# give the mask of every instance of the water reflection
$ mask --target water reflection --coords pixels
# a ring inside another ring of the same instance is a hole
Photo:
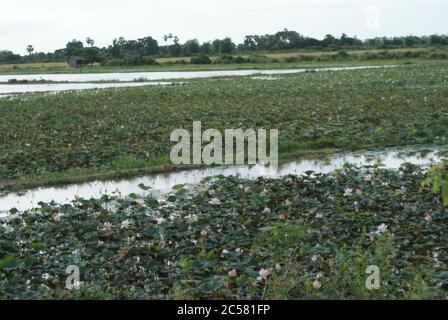
[[[448,153],[448,145],[440,148],[400,149],[394,149],[378,152],[373,152],[338,154],[332,156],[325,159],[305,159],[281,164],[277,170],[262,166],[239,166],[204,168],[204,169],[158,174],[135,178],[116,181],[98,181],[61,187],[41,188],[27,191],[22,194],[12,193],[0,198],[0,211],[5,211],[15,207],[21,211],[37,207],[39,202],[47,202],[68,203],[73,200],[76,196],[84,198],[97,198],[104,194],[111,194],[117,190],[123,194],[138,193],[142,192],[138,185],[143,184],[151,187],[158,192],[165,193],[171,191],[173,186],[180,184],[195,184],[207,177],[219,175],[230,176],[238,175],[244,178],[253,179],[261,176],[272,177],[277,177],[292,174],[300,175],[308,171],[323,173],[328,173],[342,167],[347,163],[360,166],[365,165],[383,164],[385,168],[398,169],[404,162],[425,166],[435,162],[440,162]]]

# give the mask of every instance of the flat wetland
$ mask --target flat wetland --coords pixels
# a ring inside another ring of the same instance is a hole
[[[170,166],[169,155],[172,145],[168,140],[173,129],[184,128],[191,130],[193,121],[201,121],[203,129],[252,128],[280,129],[280,158],[291,158],[328,149],[339,151],[424,144],[445,144],[447,137],[448,66],[442,63],[425,65],[407,65],[399,67],[335,72],[313,72],[279,76],[275,82],[248,78],[194,79],[182,86],[126,88],[67,92],[56,94],[25,94],[12,99],[0,99],[1,132],[0,141],[0,179],[4,185],[58,181],[83,176],[88,179],[99,173],[122,173],[158,166]]]
[[[412,154],[402,158],[414,161],[382,167],[378,161],[347,164],[341,160],[329,171],[305,161],[310,168],[271,177],[264,174],[243,176],[234,175],[202,176],[196,180],[180,180],[194,185],[171,185],[163,199],[158,198],[138,175],[187,169],[171,165],[169,155],[173,144],[168,140],[173,129],[184,128],[191,132],[193,121],[202,121],[202,129],[252,128],[279,129],[279,154],[281,161],[331,157],[339,152],[370,151],[398,147],[402,150],[420,149],[445,150],[448,143],[448,62],[434,60],[408,63],[389,61],[371,63],[398,67],[275,75],[274,79],[239,77],[191,79],[181,86],[149,86],[49,93],[27,93],[0,98],[0,186],[4,194],[40,187],[116,178],[129,179],[140,185],[106,194],[89,194],[59,203],[34,198],[34,208],[10,209],[0,217],[0,299],[399,299],[446,299],[448,284],[448,252],[446,191],[434,185],[447,183],[421,164],[432,165],[429,158],[424,161]],[[70,265],[80,266],[81,290],[65,290],[66,267]],[[379,290],[367,290],[365,268],[372,265],[380,267],[382,284]],[[446,152],[437,156],[438,164],[446,157]],[[37,66],[33,72],[40,73],[45,69]],[[186,70],[195,66],[174,66]],[[138,69],[148,72],[158,67]]]

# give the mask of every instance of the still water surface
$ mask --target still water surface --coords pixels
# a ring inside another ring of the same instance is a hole
[[[20,81],[39,81],[70,82],[83,82],[116,81],[120,82],[145,81],[159,81],[177,79],[214,78],[212,77],[243,76],[285,74],[289,74],[309,72],[311,69],[283,69],[261,70],[251,69],[253,70],[227,70],[205,71],[163,72],[141,72],[119,73],[89,73],[67,74],[48,74],[26,75],[0,75],[0,83],[6,83],[12,79]],[[352,67],[316,68],[311,70],[316,72],[329,71],[359,70],[368,69],[394,67],[392,66],[356,66]],[[23,86],[19,84],[15,86]]]
[[[319,173],[328,173],[343,167],[346,163],[359,166],[381,164],[386,168],[397,169],[404,163],[409,163],[426,166],[448,158],[448,146],[435,148],[431,147],[411,149],[391,149],[380,151],[335,154],[325,159],[304,159],[281,164],[277,170],[263,166],[240,166],[216,167],[160,174],[155,174],[136,178],[113,181],[96,181],[59,187],[40,188],[26,191],[22,194],[12,193],[0,198],[0,212],[15,208],[21,211],[37,207],[39,202],[47,203],[53,201],[62,204],[71,202],[75,197],[90,198],[98,198],[105,194],[111,194],[117,190],[124,195],[132,193],[143,193],[138,185],[143,184],[150,187],[160,195],[170,192],[175,185],[184,184],[195,184],[207,177],[220,175],[229,176],[239,175],[243,178],[254,179],[262,176],[275,178],[291,174],[298,175],[303,174],[308,171],[313,171]]]
[[[49,92],[55,92],[75,90],[97,89],[114,88],[135,87],[163,85],[171,85],[171,82],[132,82],[128,83],[125,82],[121,83],[62,83],[40,84],[19,84],[15,85],[5,84],[0,85],[0,96],[4,96],[9,95],[20,93]]]

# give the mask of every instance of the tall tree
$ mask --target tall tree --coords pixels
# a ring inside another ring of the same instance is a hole
[[[31,54],[32,56],[32,54],[34,51],[34,47],[32,45],[28,45],[26,49],[30,56]]]
[[[89,37],[86,38],[86,43],[91,47],[93,47],[95,45],[95,41]]]
[[[66,57],[69,58],[72,56],[77,55],[79,55],[82,51],[84,47],[82,42],[75,39],[70,42],[66,44],[66,50],[65,48]]]

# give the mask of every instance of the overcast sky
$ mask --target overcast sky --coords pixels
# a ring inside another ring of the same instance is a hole
[[[27,0],[5,1],[0,2],[0,49],[8,49],[24,55],[27,44],[32,44],[36,51],[51,51],[64,47],[69,40],[76,39],[83,40],[87,37],[93,38],[98,46],[106,46],[115,38],[122,36],[129,40],[151,35],[161,43],[163,35],[171,32],[183,41],[197,37],[201,42],[228,36],[238,43],[248,34],[259,34],[272,33],[287,28],[305,35],[321,38],[328,33],[338,35],[344,32],[350,35],[355,35],[362,39],[376,36],[441,34],[448,33],[448,0],[442,0],[257,0],[55,0]]]

